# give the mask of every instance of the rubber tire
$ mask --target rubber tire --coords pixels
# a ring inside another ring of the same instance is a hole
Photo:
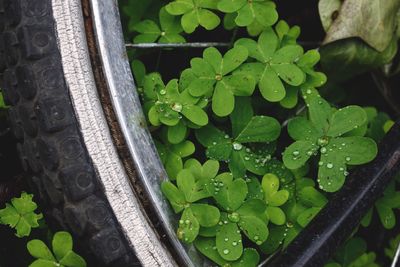
[[[10,105],[9,116],[13,132],[19,141],[17,147],[24,170],[32,174],[32,185],[41,204],[41,208],[49,225],[55,229],[66,229],[73,234],[75,243],[88,261],[90,266],[136,266],[140,265],[125,238],[106,199],[82,139],[63,74],[60,53],[58,48],[50,0],[0,0],[0,61],[1,85],[6,103]]]

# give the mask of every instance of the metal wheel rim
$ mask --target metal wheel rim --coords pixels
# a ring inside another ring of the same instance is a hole
[[[163,196],[160,188],[161,182],[167,179],[167,175],[159,157],[150,133],[145,126],[146,122],[141,105],[132,74],[126,51],[126,46],[124,40],[122,26],[117,2],[110,0],[91,0],[91,10],[93,19],[93,23],[98,49],[101,57],[103,70],[111,98],[112,104],[117,117],[118,122],[126,141],[127,146],[135,164],[137,173],[143,184],[147,193],[150,202],[154,208],[173,249],[180,258],[177,260],[186,266],[201,266],[206,265],[204,258],[194,249],[193,245],[185,246],[180,242],[175,233],[175,228],[176,216]]]

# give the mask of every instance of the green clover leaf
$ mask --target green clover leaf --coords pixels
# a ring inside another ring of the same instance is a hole
[[[237,26],[244,27],[246,26],[251,29],[248,29],[249,33],[254,24],[260,25],[264,27],[267,27],[275,24],[278,19],[278,15],[275,4],[271,1],[267,0],[256,1],[240,0],[223,0],[218,2],[218,9],[223,12],[228,13],[234,13],[235,15],[234,21]]]
[[[279,179],[276,175],[272,174],[265,174],[262,179],[261,185],[265,195],[264,198],[267,205],[266,212],[268,217],[271,222],[277,225],[283,225],[286,221],[286,215],[279,206],[285,204],[289,197],[289,192],[283,189],[279,190],[280,185],[279,183]]]
[[[169,126],[174,126],[178,124],[180,120],[184,117],[189,121],[198,126],[205,126],[208,122],[208,117],[204,110],[198,105],[199,98],[194,97],[186,90],[179,92],[177,79],[173,79],[164,88],[160,83],[153,87],[156,90],[157,100],[151,102],[155,104],[148,110],[148,116],[150,123],[156,126],[163,124]],[[146,89],[146,83],[145,85],[145,94],[150,94],[151,91]]]
[[[400,192],[396,190],[395,185],[395,181],[392,181],[387,188],[384,193],[382,197],[376,201],[375,205],[374,205],[377,212],[380,220],[383,226],[387,229],[392,229],[396,224],[396,218],[394,210],[400,208]],[[368,217],[368,222],[364,221],[363,225],[369,225],[369,221],[371,220],[372,214],[371,212],[369,219]],[[372,213],[372,208],[371,211]]]
[[[181,20],[181,24],[183,29],[186,33],[190,33],[194,32],[196,28],[200,25],[207,30],[211,30],[216,28],[220,23],[220,18],[209,9],[217,9],[217,1],[213,0],[176,0],[166,5],[167,12],[174,16],[178,16],[182,15]]]
[[[214,238],[198,238],[194,243],[195,247],[204,255],[211,260],[221,266],[244,267],[255,267],[259,264],[260,257],[258,253],[255,249],[249,248],[245,248],[241,257],[235,261],[228,261],[221,257],[217,250],[216,242]],[[234,242],[236,241],[232,241],[232,243]]]
[[[289,135],[296,141],[284,150],[283,159],[285,166],[291,169],[296,169],[301,167],[308,161],[310,157],[315,155],[320,154],[318,178],[320,188],[328,192],[333,192],[338,190],[343,184],[347,175],[347,165],[358,165],[366,163],[374,159],[377,153],[377,147],[375,142],[370,138],[359,136],[343,136],[351,131],[365,124],[367,120],[367,116],[364,110],[357,106],[350,106],[334,111],[325,100],[322,99],[315,90],[307,89],[304,93],[304,97],[309,109],[309,119],[302,117],[298,117],[290,121],[288,125],[288,129]]]
[[[159,11],[159,20],[160,26],[155,22],[151,20],[145,20],[141,21],[133,26],[133,30],[139,33],[134,39],[134,43],[152,43],[157,41],[160,43],[182,43],[186,42],[185,38],[180,35],[183,30],[179,22],[176,17],[171,15],[163,8]]]
[[[399,245],[400,241],[400,234],[392,238],[391,238],[389,242],[389,246],[384,249],[384,252],[385,254],[388,258],[393,259],[396,253],[398,245]]]
[[[182,159],[187,157],[191,155],[195,152],[195,147],[192,142],[187,140],[177,144],[171,144],[167,142],[163,144],[155,140],[155,144],[156,146],[162,162],[164,165],[169,178],[174,181],[178,174],[183,168],[183,161]]]
[[[207,157],[213,159],[227,161],[231,172],[236,177],[244,177],[246,170],[260,175],[264,174],[267,167],[267,163],[271,158],[274,147],[267,143],[273,142],[279,137],[280,131],[280,124],[276,119],[266,116],[253,116],[253,112],[249,98],[242,97],[237,99],[237,104],[235,109],[230,116],[232,127],[233,139],[227,134],[210,124],[195,131],[197,140],[204,146],[207,147],[206,154]],[[251,143],[258,143],[258,149],[252,149]],[[259,143],[265,143],[264,145]]]
[[[211,227],[216,225],[220,219],[220,214],[219,209],[211,205],[205,204],[200,204],[194,203],[200,200],[211,196],[208,190],[205,186],[209,183],[213,181],[219,169],[219,165],[217,161],[209,160],[202,165],[196,160],[192,159],[185,162],[185,168],[180,171],[176,179],[176,185],[169,181],[164,181],[161,186],[161,190],[170,203],[176,213],[179,213],[183,211],[177,232],[177,237],[187,243],[190,243],[194,241],[199,233],[200,227]]]
[[[243,252],[242,239],[241,231],[253,242],[260,245],[267,239],[268,235],[267,221],[265,215],[264,216],[266,207],[265,202],[259,199],[246,199],[248,192],[246,181],[242,179],[233,179],[232,173],[223,173],[216,176],[214,180],[207,184],[207,190],[217,203],[225,212],[221,213],[221,218],[216,229],[216,245],[219,255],[225,260],[234,261],[240,258]]]
[[[364,266],[373,267],[378,267],[379,265],[375,263],[376,255],[373,253],[367,252],[367,245],[365,241],[361,238],[355,237],[347,241],[336,253],[333,258],[328,264],[324,265],[324,267],[366,267]]]
[[[290,44],[282,46],[281,41],[273,29],[270,27],[262,32],[257,42],[251,39],[245,38],[240,39],[234,44],[246,47],[248,50],[250,57],[258,61],[257,63],[249,63],[246,67],[245,72],[249,72],[254,74],[258,83],[259,88],[262,95],[265,99],[271,102],[278,102],[284,99],[286,95],[285,83],[292,86],[298,86],[305,82],[306,76],[305,72],[297,65],[297,61],[303,56],[303,49],[301,46],[294,44]]]
[[[85,260],[79,255],[72,251],[73,247],[73,243],[71,235],[67,232],[61,232],[56,233],[53,237],[52,244],[53,254],[50,250],[45,243],[40,240],[35,239],[28,242],[27,244],[27,248],[29,252],[36,260],[28,266],[30,267],[46,267],[50,266],[81,267],[87,267]]]
[[[298,179],[293,179],[288,183],[283,186],[284,190],[289,192],[289,198],[283,205],[279,207],[284,215],[286,216],[286,223],[281,223],[280,225],[274,224],[269,225],[270,234],[268,238],[260,247],[264,252],[270,254],[275,252],[280,247],[285,248],[297,235],[302,229],[321,209],[327,202],[327,200],[325,196],[315,188],[315,184],[312,179],[304,178],[296,178]],[[276,189],[276,179],[273,179],[274,186],[269,186]],[[281,221],[285,222],[284,220],[280,219]]]
[[[235,104],[235,96],[251,96],[255,87],[255,82],[252,76],[247,74],[229,74],[236,69],[247,59],[248,55],[246,48],[240,46],[236,46],[228,51],[223,57],[217,49],[212,47],[206,49],[203,53],[203,58],[195,58],[191,60],[191,67],[193,74],[197,77],[190,84],[188,87],[189,93],[195,97],[208,96],[212,96],[212,109],[215,114],[221,117],[227,116],[233,111]]]
[[[11,204],[7,203],[5,208],[0,210],[0,223],[11,227],[16,229],[16,236],[20,237],[29,236],[32,228],[36,228],[39,227],[38,220],[44,216],[41,213],[36,215],[35,211],[37,207],[36,203],[32,201],[33,195],[23,192],[19,198],[15,198],[11,199]]]

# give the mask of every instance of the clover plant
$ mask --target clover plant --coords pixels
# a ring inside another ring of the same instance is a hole
[[[52,253],[44,242],[38,239],[31,240],[27,242],[27,251],[36,259],[28,267],[48,267],[52,266],[69,267],[86,267],[86,261],[80,256],[72,251],[73,243],[71,235],[67,232],[61,231],[55,233],[52,240]],[[16,230],[16,236],[21,238],[30,236],[32,228],[38,228],[39,226],[39,222],[37,222],[43,218],[43,214],[34,213],[38,206],[33,200],[33,195],[25,192],[22,192],[20,197],[15,197],[11,199],[11,203],[7,203],[5,208],[0,210],[0,223],[8,226]],[[45,224],[42,220],[40,227],[44,229]]]
[[[210,194],[206,187],[215,177],[219,169],[219,165],[218,161],[208,161],[202,165],[197,160],[188,160],[185,164],[185,168],[179,172],[176,178],[177,186],[168,181],[163,182],[161,189],[170,202],[175,212],[178,213],[182,212],[182,214],[177,232],[178,237],[182,240],[189,243],[193,242],[199,233],[200,226],[205,227],[210,227],[216,225],[220,218],[220,212],[216,207],[203,203],[196,204],[195,202],[210,196]]]
[[[376,143],[370,138],[356,135],[352,136],[351,131],[365,124],[367,120],[367,116],[365,112],[361,107],[355,106],[349,106],[336,110],[330,107],[328,103],[320,97],[316,90],[307,89],[304,96],[309,107],[309,112],[308,117],[297,117],[289,121],[288,128],[289,135],[296,141],[288,147],[287,147],[283,155],[284,165],[290,169],[296,169],[302,166],[314,155],[320,155],[318,166],[318,181],[320,188],[328,192],[333,192],[338,190],[343,184],[348,173],[347,169],[347,165],[358,165],[366,163],[374,159],[377,153]]]
[[[228,115],[232,112],[235,105],[235,96],[251,96],[255,87],[255,81],[251,75],[242,73],[230,74],[236,69],[247,59],[248,55],[246,48],[240,46],[236,46],[228,51],[223,57],[217,49],[212,47],[206,49],[203,54],[203,58],[195,58],[191,60],[191,69],[196,78],[190,83],[188,89],[191,95],[196,97],[205,96],[212,96],[212,109],[215,114],[222,117]]]
[[[6,203],[6,207],[0,210],[0,223],[6,225],[10,226],[11,228],[15,228],[17,237],[29,236],[32,228],[36,228],[39,227],[39,220],[43,218],[43,215],[40,213],[35,213],[37,208],[37,204],[32,200],[33,196],[32,194],[27,194],[26,192],[22,192],[21,196],[17,199],[16,197],[11,199],[11,203]]]
[[[71,235],[67,232],[61,231],[54,234],[52,241],[52,252],[43,241],[37,239],[31,240],[27,243],[27,248],[29,252],[36,260],[28,266],[30,267],[48,267],[52,266],[67,267],[87,267],[85,260],[79,255],[72,251],[73,247],[73,243]]]
[[[159,16],[159,25],[152,20],[145,20],[141,21],[133,26],[133,30],[139,33],[134,39],[134,43],[149,43],[158,41],[160,43],[181,43],[185,42],[185,38],[181,34],[183,30],[179,22],[176,18],[165,11],[165,8],[160,9]]]
[[[389,117],[373,108],[329,103],[321,93],[335,87],[327,84],[327,76],[318,70],[320,55],[317,49],[305,51],[297,40],[300,35],[300,27],[291,27],[283,20],[279,21],[275,3],[270,0],[173,0],[159,8],[159,12],[145,18],[134,27],[138,32],[135,42],[183,42],[182,28],[188,41],[199,26],[212,31],[220,24],[220,18],[224,17],[224,27],[228,30],[236,29],[232,34],[231,46],[227,48],[210,47],[203,50],[201,55],[188,60],[187,68],[176,73],[178,79],[171,79],[165,82],[159,72],[148,72],[140,60],[142,53],[135,53],[132,65],[144,111],[161,158],[169,178],[161,184],[161,190],[179,217],[176,226],[177,237],[183,242],[194,247],[207,258],[221,266],[258,266],[260,259],[287,247],[328,202],[331,193],[340,190],[353,166],[373,161],[377,153],[377,144],[393,122]],[[354,253],[350,256],[340,251],[327,266],[375,266],[375,254],[367,253],[363,241],[355,240],[346,245]],[[397,190],[392,184],[375,206],[385,227],[390,229],[395,223],[393,211],[400,207]],[[371,217],[372,212],[362,221],[365,225]],[[170,69],[166,75],[170,76],[178,70]],[[356,251],[356,244],[362,249]]]
[[[326,267],[379,267],[379,265],[375,262],[376,258],[376,254],[372,252],[367,252],[367,246],[366,242],[362,239],[358,237],[354,237],[347,241],[337,252],[331,261],[323,266]]]
[[[203,27],[208,30],[211,30],[217,27],[220,23],[220,18],[214,13],[210,10],[217,9],[217,5],[218,1],[212,0],[176,0],[166,5],[166,10],[172,15],[178,16],[182,15],[181,19],[181,23],[182,27],[186,33],[192,33],[199,25]]]
[[[200,144],[207,147],[206,156],[213,159],[220,160],[228,162],[229,168],[235,177],[244,177],[246,170],[260,175],[264,174],[266,169],[266,164],[271,158],[272,149],[267,143],[275,141],[278,137],[281,130],[279,122],[274,118],[267,116],[253,116],[253,111],[250,103],[250,99],[246,98],[239,98],[237,108],[233,112],[230,117],[232,128],[231,133],[233,137],[218,129],[211,124],[201,128],[196,131],[196,137]],[[255,150],[245,145],[250,143],[264,143],[268,146],[262,146]]]

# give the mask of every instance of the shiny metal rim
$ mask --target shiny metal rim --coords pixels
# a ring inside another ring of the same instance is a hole
[[[149,199],[157,214],[165,232],[168,237],[173,248],[180,259],[176,259],[187,266],[201,266],[205,264],[203,259],[192,246],[184,246],[176,237],[175,230],[176,216],[172,211],[168,203],[164,198],[160,188],[161,182],[167,179],[167,175],[159,157],[149,131],[144,126],[146,122],[137,92],[128,59],[125,46],[117,1],[109,0],[91,0],[93,24],[98,48],[102,63],[103,71],[109,92],[114,111],[134,162],[139,178],[140,178]],[[120,211],[114,210],[115,214]],[[154,253],[160,253],[155,250]]]

